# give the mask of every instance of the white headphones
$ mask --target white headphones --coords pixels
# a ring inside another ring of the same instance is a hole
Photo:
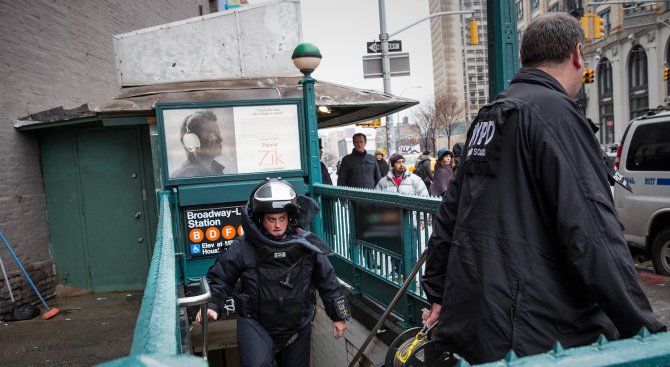
[[[195,113],[188,117],[185,126],[185,132],[182,138],[182,142],[186,150],[191,153],[199,150],[201,146],[200,139],[196,134],[191,132],[189,126],[191,122],[196,116],[197,113]]]

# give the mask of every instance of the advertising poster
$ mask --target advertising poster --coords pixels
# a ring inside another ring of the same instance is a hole
[[[237,145],[237,155],[246,159],[238,159],[238,173],[245,173],[284,170],[297,170],[301,168],[300,161],[300,146],[298,120],[297,105],[274,105],[272,106],[247,106],[234,108],[235,130],[235,141],[246,143]]]
[[[201,257],[216,256],[221,253],[226,251],[234,239],[243,235],[241,220],[243,205],[238,206],[216,207],[189,207],[184,210],[184,225],[186,237],[186,243],[188,247],[187,253],[190,258]]]
[[[297,104],[265,105],[187,108],[162,109],[161,119],[166,163],[165,171],[168,181],[173,179],[220,176],[231,174],[242,174],[275,171],[301,170],[299,113]]]

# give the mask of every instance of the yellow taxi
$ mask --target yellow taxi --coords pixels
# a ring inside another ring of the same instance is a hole
[[[412,172],[414,171],[416,162],[417,160],[421,155],[422,154],[404,154],[403,156],[405,159],[406,166],[409,171]],[[434,166],[437,158],[429,157],[431,161],[431,169],[434,173]]]

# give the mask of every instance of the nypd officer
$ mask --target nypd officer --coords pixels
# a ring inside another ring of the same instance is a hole
[[[280,179],[266,179],[254,189],[242,215],[243,236],[234,241],[227,251],[219,256],[208,272],[212,297],[208,306],[207,317],[217,319],[221,313],[224,301],[234,293],[236,283],[240,280],[241,287],[236,305],[239,316],[237,320],[237,336],[242,366],[271,366],[274,358],[278,366],[310,366],[310,349],[311,323],[314,313],[314,301],[311,295],[313,289],[318,290],[327,314],[333,321],[332,332],[336,339],[342,337],[346,327],[345,319],[349,318],[349,308],[343,296],[333,268],[326,256],[331,250],[313,234],[300,228],[309,222],[319,209],[317,204],[310,198],[298,196],[290,184]],[[201,322],[201,316],[199,312],[195,322]]]
[[[429,240],[423,285],[432,309],[423,315],[427,325],[437,323],[436,331],[446,350],[456,353],[474,365],[502,359],[512,349],[520,356],[547,352],[558,340],[564,348],[593,344],[602,334],[609,340],[633,337],[645,326],[651,332],[665,331],[666,327],[657,321],[637,279],[634,266],[617,217],[600,148],[586,119],[574,100],[582,85],[584,33],[578,21],[567,13],[551,12],[537,17],[526,28],[520,50],[522,66],[508,88],[480,110],[470,129],[457,171],[435,216],[434,230]]]

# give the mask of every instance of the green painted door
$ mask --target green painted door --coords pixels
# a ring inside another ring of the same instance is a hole
[[[146,218],[143,185],[143,171],[141,164],[139,128],[80,131],[76,133],[78,164],[83,209],[84,227],[89,267],[90,283],[94,291],[142,289],[145,283],[150,259],[149,250],[150,237]]]

